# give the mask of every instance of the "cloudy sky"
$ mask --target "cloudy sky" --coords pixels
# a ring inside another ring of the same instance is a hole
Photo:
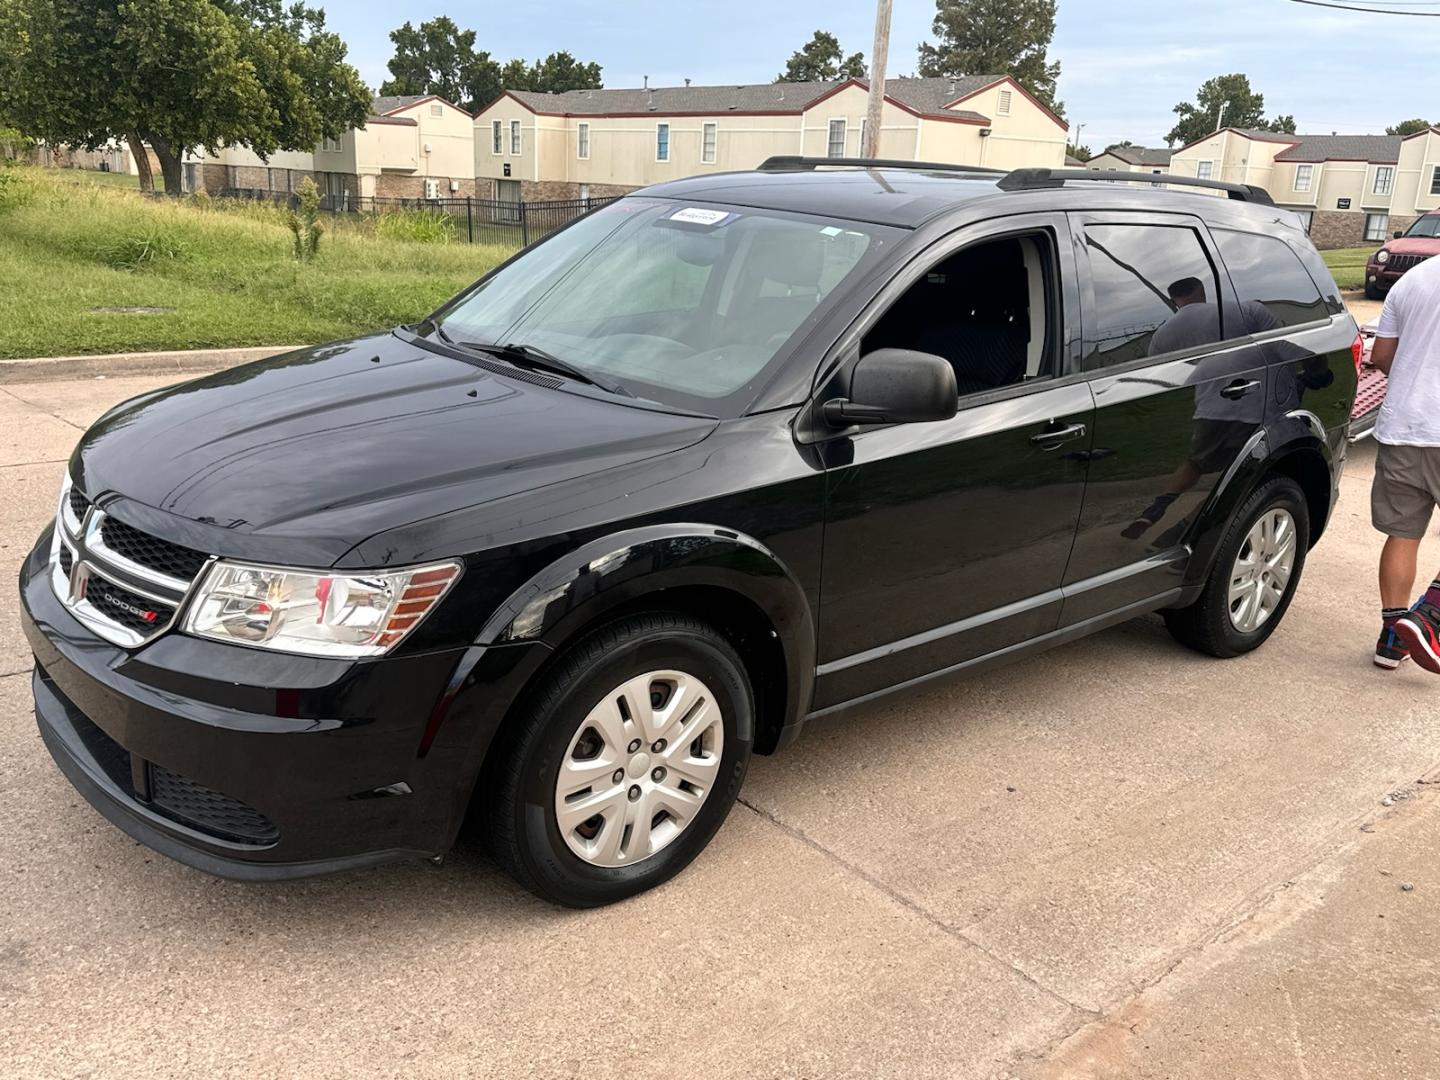
[[[1381,133],[1386,125],[1415,115],[1440,120],[1440,18],[1387,16],[1325,10],[1284,0],[1208,0],[1204,3],[1170,4],[1153,0],[1060,0],[1052,58],[1061,60],[1060,94],[1069,120],[1085,124],[1080,141],[1096,149],[1122,139],[1159,146],[1173,122],[1172,108],[1213,74],[1247,72],[1271,114],[1295,114],[1301,133]],[[839,0],[825,5],[762,0],[535,0],[507,3],[396,4],[377,0],[320,0],[330,23],[350,44],[351,58],[372,86],[384,80],[391,49],[387,34],[397,23],[445,14],[478,32],[478,44],[500,59],[537,57],[561,48],[603,65],[606,86],[638,86],[646,74],[654,85],[769,81],[817,27],[836,33],[846,51],[870,51],[874,15],[871,1]],[[894,0],[890,74],[914,73],[917,43],[929,37],[934,0]],[[1440,13],[1440,5],[1397,1],[1396,7]]]

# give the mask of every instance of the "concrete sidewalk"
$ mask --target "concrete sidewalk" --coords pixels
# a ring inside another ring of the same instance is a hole
[[[1353,447],[1339,506],[1283,626],[1258,654],[1223,663],[1178,648],[1155,618],[1138,620],[1008,669],[890,699],[844,720],[816,726],[782,756],[755,761],[738,805],[710,849],[681,877],[638,899],[596,912],[557,911],[516,888],[469,838],[439,867],[420,862],[277,886],[248,886],[205,876],[136,845],[89,808],[57,771],[34,732],[26,651],[13,602],[0,608],[0,883],[0,1058],[7,1076],[359,1076],[818,1078],[1297,1077],[1312,1080],[1440,1076],[1439,786],[1440,681],[1413,667],[1382,674],[1368,660],[1378,622],[1367,498],[1374,446]],[[0,567],[7,581],[50,516],[66,459],[86,424],[115,402],[173,378],[137,375],[0,386]]]
[[[200,374],[219,370],[293,350],[301,346],[276,346],[84,355],[25,359],[0,359],[0,385],[67,380],[99,376],[106,377],[151,376],[172,381],[186,374]]]

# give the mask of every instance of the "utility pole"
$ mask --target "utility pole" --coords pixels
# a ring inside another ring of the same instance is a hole
[[[892,1],[888,0],[877,0],[874,40],[872,49],[870,69],[870,81],[864,137],[861,152],[863,157],[879,158],[880,133],[882,121],[886,68],[890,30]]]

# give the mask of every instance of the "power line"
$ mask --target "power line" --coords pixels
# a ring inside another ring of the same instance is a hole
[[[1363,7],[1353,6],[1328,0],[1290,0],[1290,2],[1331,9],[1361,13],[1373,13],[1389,15],[1420,17],[1435,17],[1440,18],[1440,12],[1403,11],[1393,8]]]

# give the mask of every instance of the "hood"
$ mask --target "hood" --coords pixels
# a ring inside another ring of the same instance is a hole
[[[1393,255],[1413,255],[1432,256],[1440,253],[1440,238],[1434,237],[1406,237],[1387,241],[1382,247]]]
[[[680,416],[528,383],[528,372],[512,379],[385,335],[299,351],[231,369],[126,402],[101,418],[84,436],[71,463],[77,484],[92,499],[133,524],[178,543],[221,555],[303,565],[329,565],[360,541],[377,532],[683,448],[706,437],[716,421]]]

